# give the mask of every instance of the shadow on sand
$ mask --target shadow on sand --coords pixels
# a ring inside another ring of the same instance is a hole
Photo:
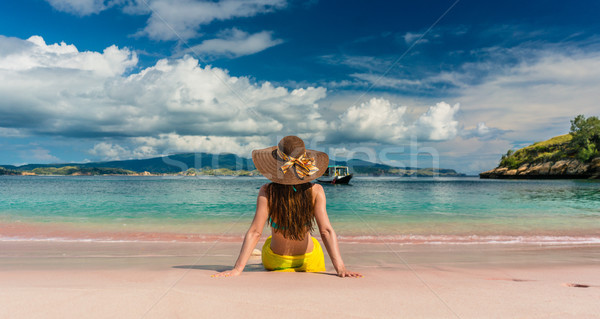
[[[232,269],[232,265],[179,265],[171,267],[173,268],[185,269],[208,270],[217,271],[219,272]],[[245,266],[244,272],[268,272],[264,268],[262,264],[250,264]]]
[[[185,269],[209,270],[220,272],[232,269],[232,266],[226,265],[178,265],[176,266],[172,266],[172,268]],[[263,264],[250,264],[245,266],[244,272],[271,272],[263,268]],[[335,273],[315,272],[311,274],[330,275],[337,276]]]

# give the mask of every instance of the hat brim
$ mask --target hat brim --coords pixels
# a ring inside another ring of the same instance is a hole
[[[315,159],[315,164],[319,170],[311,175],[300,178],[296,173],[295,168],[288,169],[285,174],[279,169],[285,162],[277,157],[277,146],[252,151],[252,158],[255,166],[261,174],[273,182],[286,185],[295,185],[309,182],[323,175],[325,172],[329,164],[329,158],[327,154],[323,152],[307,149],[306,152],[307,156]]]

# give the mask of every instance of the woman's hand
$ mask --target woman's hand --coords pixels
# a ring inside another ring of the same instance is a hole
[[[347,277],[360,278],[365,277],[361,274],[356,272],[349,271],[344,269],[345,270],[340,270],[337,275],[340,277]]]
[[[228,277],[237,276],[241,274],[241,271],[238,270],[234,268],[234,269],[226,271],[221,272],[216,274],[211,275],[211,277]]]

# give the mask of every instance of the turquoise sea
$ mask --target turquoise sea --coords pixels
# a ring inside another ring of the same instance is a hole
[[[328,213],[340,240],[364,242],[380,240],[404,243],[530,243],[534,244],[589,243],[600,243],[600,182],[584,180],[481,180],[477,178],[375,178],[359,177],[352,180],[351,185],[325,185]],[[0,176],[0,240],[26,239],[53,240],[85,238],[108,240],[136,239],[137,234],[159,234],[151,237],[161,241],[174,234],[185,235],[193,241],[212,236],[243,236],[254,214],[256,197],[259,187],[268,181],[263,178],[239,177],[205,177],[51,176]]]

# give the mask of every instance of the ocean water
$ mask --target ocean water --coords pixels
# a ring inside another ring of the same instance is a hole
[[[352,179],[351,185],[324,185],[327,198],[327,208],[331,221],[341,241],[354,242],[384,241],[406,243],[490,243],[573,244],[600,243],[600,182],[584,180],[481,180],[477,178],[359,178]],[[223,236],[242,237],[253,217],[258,190],[267,180],[263,178],[241,177],[209,177],[47,176],[0,176],[0,240],[24,239],[55,240],[84,238],[102,240],[143,238],[160,240],[168,238],[198,240]],[[18,229],[30,229],[21,234]]]

